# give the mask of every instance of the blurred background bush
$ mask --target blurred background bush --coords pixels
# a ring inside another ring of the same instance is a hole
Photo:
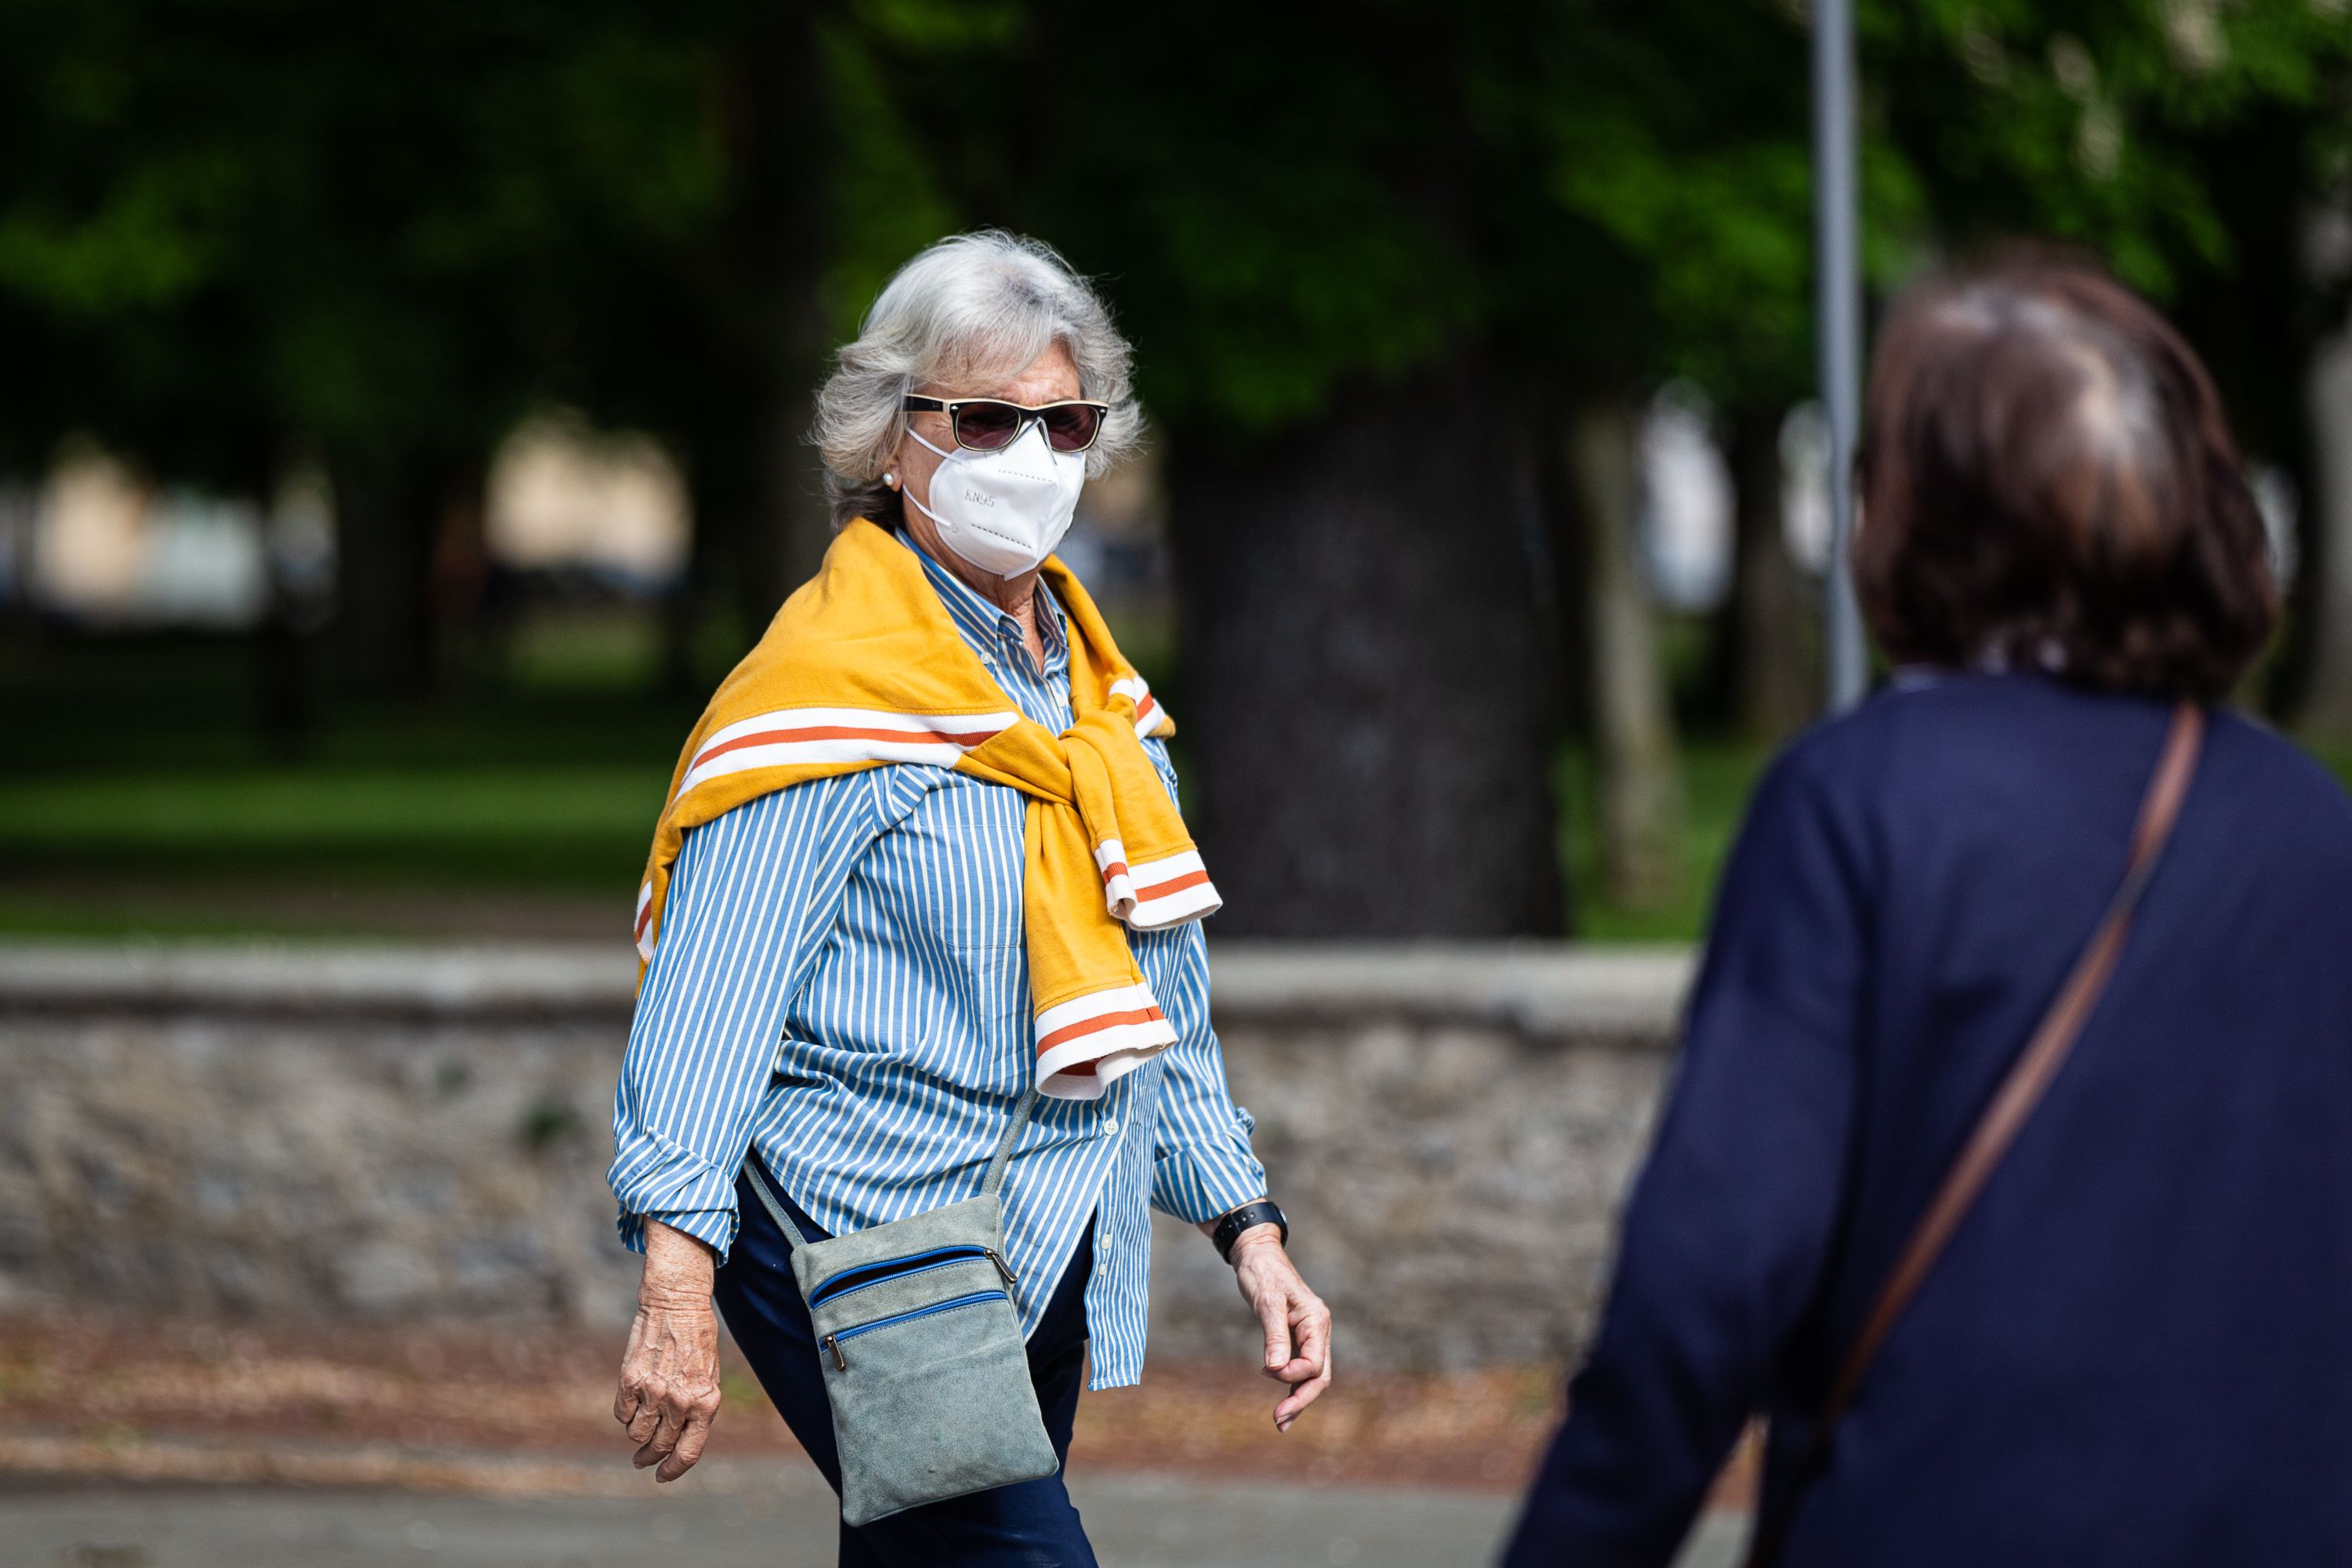
[[[1764,752],[1816,711],[1824,442],[1811,398],[1806,13],[1801,0],[1383,0],[1370,4],[1079,5],[1065,0],[11,0],[0,8],[0,930],[602,935],[617,942],[675,749],[709,689],[822,552],[826,527],[807,426],[810,391],[888,271],[943,232],[996,225],[1045,237],[1101,283],[1135,342],[1154,439],[1148,459],[1087,491],[1068,553],[1181,721],[1191,809],[1230,900],[1220,928],[1246,934],[1687,937]],[[2223,382],[2292,585],[2288,626],[2244,698],[2326,748],[2352,733],[2352,16],[2339,0],[1872,0],[1861,5],[1866,256],[1874,297],[1988,240],[2029,236],[2088,248],[2180,319]]]

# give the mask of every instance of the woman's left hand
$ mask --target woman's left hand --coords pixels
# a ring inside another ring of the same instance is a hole
[[[1273,1412],[1276,1430],[1285,1432],[1331,1383],[1331,1312],[1326,1304],[1307,1287],[1287,1256],[1277,1226],[1267,1225],[1248,1230],[1234,1241],[1230,1256],[1239,1289],[1265,1328],[1265,1375],[1291,1386]]]

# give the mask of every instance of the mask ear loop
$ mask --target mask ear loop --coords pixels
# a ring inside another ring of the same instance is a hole
[[[914,497],[910,487],[901,488],[900,493],[902,500],[908,504],[912,505],[936,524],[943,528],[948,526],[938,515],[920,500]]]
[[[898,492],[903,501],[915,507],[936,524],[945,526],[935,512],[914,496],[910,483],[898,486]],[[924,437],[908,423],[906,427],[906,434],[926,448],[940,458],[943,462],[953,460],[953,454],[937,447]]]

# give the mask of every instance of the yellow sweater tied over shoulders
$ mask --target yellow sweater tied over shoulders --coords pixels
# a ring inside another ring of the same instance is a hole
[[[657,825],[635,918],[639,958],[652,962],[671,874],[688,831],[750,801],[796,784],[890,763],[938,766],[1018,790],[1025,796],[1024,908],[1032,994],[1036,1087],[1047,1096],[1088,1100],[1176,1039],[1127,943],[1126,931],[1161,929],[1212,914],[1221,902],[1181,817],[1139,741],[1173,733],[1173,724],[1117,648],[1090,596],[1056,558],[1042,568],[1067,618],[1073,727],[1059,736],[1022,715],[955,628],[914,552],[873,522],[859,519],[836,535],[816,576],[786,600],[760,642],[721,683],[682,752]]]

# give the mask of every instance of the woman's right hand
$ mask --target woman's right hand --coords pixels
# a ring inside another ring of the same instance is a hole
[[[638,1447],[633,1463],[640,1469],[655,1465],[657,1482],[674,1481],[698,1460],[720,1402],[717,1321],[711,1298],[714,1256],[704,1243],[657,1221],[646,1221],[646,1254],[639,1300],[621,1371],[614,1414]]]

